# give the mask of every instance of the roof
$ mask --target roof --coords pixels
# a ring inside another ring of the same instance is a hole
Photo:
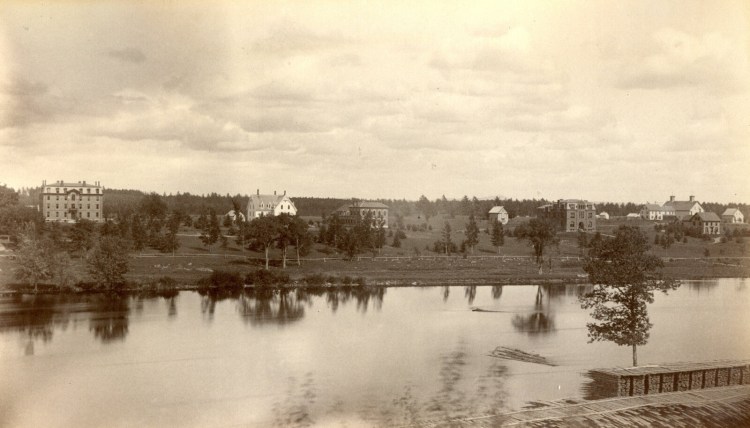
[[[632,217],[630,218],[640,217],[640,214],[636,213],[628,213],[626,217]]]
[[[702,212],[700,213],[696,213],[693,217],[697,216],[699,217],[701,221],[720,222],[721,220],[718,216],[718,215],[712,212]]]
[[[650,203],[644,205],[644,208],[650,211],[661,211],[665,209],[665,207],[657,204],[650,204]]]
[[[736,208],[728,208],[723,212],[722,216],[733,216],[740,211]]]
[[[90,183],[78,182],[56,182],[52,183],[48,183],[43,186],[46,187],[62,187],[85,188],[89,187],[93,188],[102,187],[95,184]]]
[[[507,213],[503,206],[494,206],[489,212],[489,214],[494,214],[503,213],[503,212]]]
[[[286,196],[285,194],[274,195],[264,194],[256,195],[250,195],[250,200],[255,206],[259,206],[262,204],[268,204],[274,207],[280,203]],[[294,204],[290,198],[290,202],[294,205]]]
[[[382,203],[371,201],[358,201],[348,206],[351,207],[363,208],[378,209],[386,209],[390,208],[386,205]]]
[[[670,206],[674,207],[675,211],[688,211],[696,205],[694,204],[700,204],[696,201],[666,201],[663,206]]]

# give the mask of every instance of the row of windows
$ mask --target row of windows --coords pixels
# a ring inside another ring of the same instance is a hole
[[[91,209],[91,204],[87,204],[87,209]],[[95,204],[95,209],[99,209],[99,204]],[[68,203],[64,204],[64,208],[67,209],[68,207]],[[47,205],[47,209],[49,210],[51,204],[48,203]],[[59,204],[55,204],[55,208],[58,209],[59,209]],[[81,209],[83,204],[78,204],[78,208]],[[75,208],[75,204],[70,204],[71,206],[71,208]]]
[[[76,200],[76,195],[74,194],[71,195],[71,200]],[[91,197],[90,196],[86,196],[86,200],[89,201]],[[96,196],[94,200],[99,201],[99,196]],[[47,200],[49,201],[51,197],[50,195],[47,195]],[[64,200],[68,200],[68,197],[66,196],[65,195]],[[55,200],[59,200],[59,195],[58,197],[57,195]],[[84,196],[80,196],[81,200],[83,200]]]
[[[576,227],[574,222],[571,222],[569,225],[569,229],[575,229],[575,227]],[[593,226],[593,222],[589,221],[588,224],[588,228],[592,228]]]
[[[68,212],[63,212],[63,218],[68,218]],[[86,216],[87,218],[91,218],[92,217],[90,212],[86,212]],[[55,212],[55,218],[59,218],[60,216],[60,212]],[[47,212],[46,216],[47,218],[51,218],[51,213]],[[99,214],[100,213],[96,212],[94,218],[99,218]],[[78,218],[82,218],[83,213],[78,213],[80,214],[76,217]],[[71,214],[71,218],[75,218],[75,216]]]
[[[46,193],[52,193],[52,189],[51,188],[47,188],[45,192]],[[96,188],[94,193],[96,194],[100,194],[100,188]],[[87,188],[85,193],[91,194],[91,188]],[[79,193],[84,193],[83,188],[79,188],[77,189]],[[60,188],[55,188],[55,193],[60,193]],[[63,193],[67,193],[68,192],[68,188],[63,188]],[[75,191],[76,189],[71,187],[71,191]]]
[[[568,217],[572,219],[577,217],[575,212],[570,212]],[[584,212],[579,212],[578,215],[579,218],[584,218],[586,217],[586,213]],[[593,218],[593,214],[592,212],[588,212],[588,218]]]

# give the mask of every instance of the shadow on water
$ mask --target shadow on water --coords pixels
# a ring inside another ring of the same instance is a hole
[[[89,330],[95,338],[106,344],[125,339],[129,330],[129,320],[133,304],[137,305],[145,300],[154,299],[158,295],[126,295],[93,293],[80,295],[46,295],[42,294],[36,295],[27,294],[11,296],[0,300],[0,332],[14,331],[20,333],[26,355],[33,355],[36,342],[48,343],[53,339],[55,331],[64,331],[70,323],[88,322]],[[171,302],[167,313],[176,313],[175,294],[168,296],[160,296]]]
[[[253,325],[276,324],[283,325],[300,320],[304,317],[306,308],[312,306],[313,297],[323,297],[332,312],[336,312],[340,306],[351,302],[355,302],[357,310],[366,313],[370,307],[381,310],[386,289],[382,287],[312,287],[314,288],[284,289],[265,288],[259,289],[235,290],[211,290],[198,292],[201,296],[201,310],[205,318],[209,321],[213,319],[217,303],[226,300],[236,302],[238,312],[243,320]]]

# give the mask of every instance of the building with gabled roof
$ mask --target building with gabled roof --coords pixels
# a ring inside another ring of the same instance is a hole
[[[502,224],[505,225],[509,222],[509,217],[508,213],[503,206],[495,206],[488,212],[488,218],[490,222],[497,221]]]
[[[694,227],[699,227],[703,234],[710,235],[721,235],[721,218],[716,214],[712,212],[698,212],[684,221],[688,222]]]
[[[285,213],[294,216],[297,212],[297,208],[291,199],[286,195],[286,191],[278,196],[275,190],[273,194],[260,194],[258,188],[255,195],[251,195],[248,202],[247,213],[246,217],[248,221],[263,216],[276,216]]]
[[[670,196],[670,200],[665,202],[663,205],[673,207],[674,211],[674,215],[679,219],[690,219],[694,214],[699,213],[705,211],[701,205],[696,200],[695,202],[695,197],[691,195],[688,201],[679,201],[675,200],[675,196]]]
[[[737,208],[727,208],[723,213],[721,217],[723,223],[729,223],[733,224],[738,223],[744,223],[744,216],[742,212]]]
[[[642,206],[640,213],[640,217],[647,220],[663,220],[665,216],[674,216],[674,207],[670,205],[662,205],[647,203]]]
[[[98,181],[92,184],[85,181],[73,182],[65,182],[61,180],[49,184],[44,179],[40,194],[40,206],[45,222],[61,222],[72,223],[83,219],[98,222],[104,221],[103,209],[104,199],[104,189]]]

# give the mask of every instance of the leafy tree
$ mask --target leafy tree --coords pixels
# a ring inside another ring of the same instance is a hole
[[[553,225],[542,220],[534,218],[516,228],[515,235],[518,240],[526,240],[530,242],[533,248],[536,263],[539,267],[539,273],[542,274],[544,250],[547,246],[557,243],[556,235],[556,231]]]
[[[281,250],[282,260],[282,269],[286,269],[287,252],[288,248],[292,243],[294,238],[292,234],[293,233],[292,228],[293,219],[288,213],[282,213],[278,216],[272,218],[276,221],[277,233],[277,238],[276,236],[277,247]]]
[[[308,230],[309,225],[302,219],[296,216],[295,216],[289,226],[289,232],[296,250],[296,257],[297,265],[301,266],[300,255],[306,255],[309,251],[310,246],[312,242],[312,238]]]
[[[27,224],[19,235],[19,245],[15,255],[17,266],[15,272],[16,279],[29,283],[34,289],[36,293],[39,282],[51,279],[53,275],[52,256],[52,250],[49,242],[42,239],[37,233],[36,227],[32,224]]]
[[[86,219],[79,219],[70,229],[68,235],[70,242],[70,250],[75,253],[75,252],[84,253],[93,247],[96,238],[95,225],[93,222]]]
[[[218,219],[215,212],[211,208],[208,221],[205,227],[201,231],[200,239],[203,244],[208,247],[209,253],[211,250],[211,246],[217,242],[218,242],[221,236],[221,232]]]
[[[441,243],[443,245],[444,249],[446,255],[451,254],[450,253],[455,246],[451,240],[451,228],[450,223],[446,221],[441,233],[442,238]]]
[[[54,253],[51,262],[52,274],[52,278],[59,287],[66,288],[77,282],[79,278],[76,270],[73,266],[69,253],[62,251]]]
[[[248,235],[253,241],[253,242],[263,250],[265,254],[265,269],[269,270],[269,249],[277,239],[278,231],[277,223],[272,216],[263,216],[253,219],[249,224],[248,231]]]
[[[330,216],[327,219],[325,230],[325,243],[331,246],[338,248],[339,246],[339,239],[343,236],[344,232],[344,226],[338,214],[335,213]]]
[[[469,221],[466,226],[466,236],[465,243],[471,250],[471,252],[473,255],[475,247],[479,241],[479,228],[476,222],[473,212],[469,216]]]
[[[18,193],[14,189],[10,188],[5,185],[0,185],[0,209],[12,206],[18,205],[19,201],[19,197]]]
[[[181,221],[182,215],[179,211],[173,211],[167,221],[167,230],[161,240],[160,251],[165,252],[170,252],[174,253],[181,246],[177,235]]]
[[[491,239],[491,244],[497,248],[498,254],[500,251],[500,246],[504,245],[504,232],[502,223],[496,220],[494,220],[492,224]]]
[[[422,213],[422,214],[428,222],[429,218],[435,215],[435,208],[431,201],[423,195],[421,195],[417,203],[417,210]]]
[[[103,284],[110,289],[124,284],[124,276],[127,272],[129,267],[127,243],[118,238],[106,236],[100,239],[97,244],[89,253],[87,259],[88,272],[97,283]]]
[[[401,246],[401,242],[400,238],[398,234],[396,234],[393,236],[393,240],[391,246],[395,248],[400,248]]]
[[[637,346],[646,344],[649,337],[649,331],[652,326],[647,313],[647,304],[653,302],[654,291],[666,292],[677,288],[680,284],[674,281],[662,278],[658,271],[663,267],[663,260],[648,252],[649,247],[646,236],[636,227],[621,226],[616,232],[614,238],[604,239],[592,245],[586,258],[584,268],[594,286],[593,290],[579,297],[583,309],[593,309],[591,315],[597,322],[587,324],[590,341],[611,341],[620,346],[632,346],[633,366],[638,366],[637,355]]]
[[[143,227],[140,215],[134,214],[131,220],[131,225],[130,229],[133,246],[134,250],[138,251],[138,252],[142,251],[146,244],[147,237],[146,232]]]

